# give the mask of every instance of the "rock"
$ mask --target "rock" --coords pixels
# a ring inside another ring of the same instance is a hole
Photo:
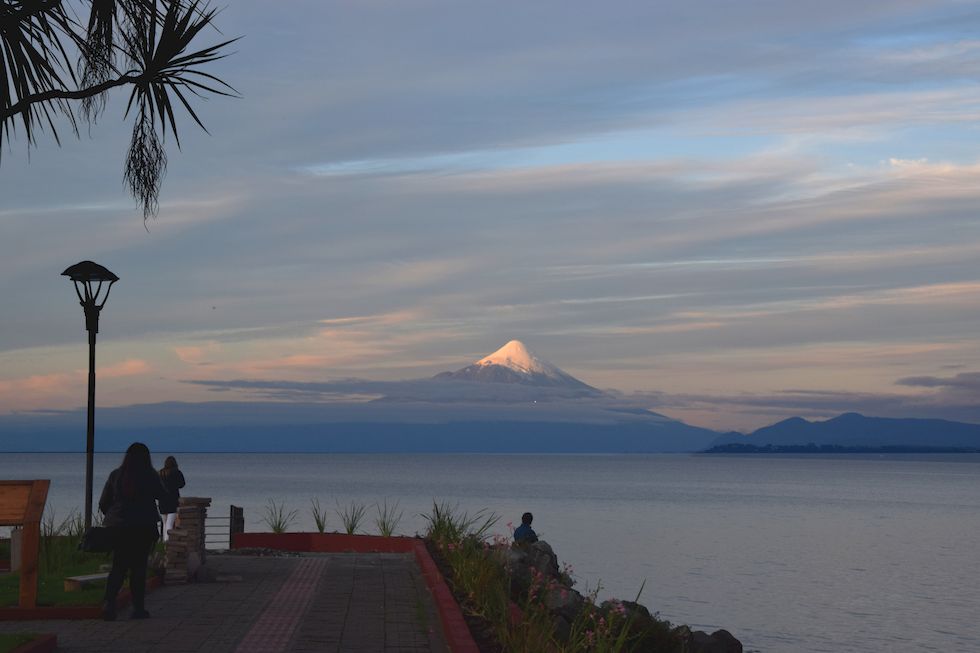
[[[528,564],[536,569],[544,575],[546,579],[559,579],[559,570],[557,557],[552,548],[547,542],[540,540],[526,547],[527,559]]]
[[[560,642],[567,642],[571,635],[571,622],[561,615],[556,615],[552,617],[553,632],[556,640]]]
[[[729,648],[723,649],[726,653],[743,653],[743,648],[742,643],[728,631],[723,629],[720,629],[711,634],[712,639],[725,644]]]
[[[549,611],[562,617],[570,623],[574,621],[585,605],[585,599],[579,592],[570,588],[561,585],[557,585],[545,591],[543,596],[545,605]]]
[[[526,596],[532,584],[536,582],[539,587],[545,588],[559,583],[560,579],[557,558],[549,544],[543,541],[539,541],[530,545],[524,544],[513,546],[504,553],[506,564],[510,572],[512,580],[512,598],[519,602]]]
[[[669,622],[659,620],[642,604],[630,601],[607,600],[601,604],[600,609],[606,614],[618,613],[630,623],[629,634],[633,646],[629,650],[640,651],[687,651],[682,644],[689,641],[690,633],[686,626],[672,629]]]
[[[719,630],[709,635],[702,631],[695,631],[691,632],[690,647],[690,653],[742,653],[743,648],[740,642],[726,630]]]

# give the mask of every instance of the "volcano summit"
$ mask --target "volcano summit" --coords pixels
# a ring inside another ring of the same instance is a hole
[[[434,380],[455,380],[494,383],[519,384],[542,387],[566,388],[589,391],[598,395],[600,391],[568,374],[557,367],[537,357],[519,340],[511,340],[495,352],[457,371],[437,374]]]

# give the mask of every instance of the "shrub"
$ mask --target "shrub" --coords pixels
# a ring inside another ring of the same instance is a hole
[[[385,498],[382,505],[375,504],[378,514],[375,520],[375,524],[380,534],[385,537],[389,537],[393,535],[395,530],[403,517],[403,511],[398,511],[399,503],[396,501],[394,505],[389,507]]]
[[[327,515],[326,510],[322,509],[318,498],[314,497],[311,501],[312,507],[312,515],[317,529],[319,533],[324,533],[327,521]]]
[[[278,504],[272,499],[270,499],[265,507],[265,515],[261,520],[275,533],[284,533],[297,517],[298,510],[287,511],[284,502]]]
[[[341,520],[348,535],[352,535],[356,533],[364,519],[366,509],[366,505],[358,504],[352,500],[349,506],[340,506],[339,501],[337,504],[337,513]]]

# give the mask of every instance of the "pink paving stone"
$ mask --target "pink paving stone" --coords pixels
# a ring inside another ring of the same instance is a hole
[[[307,558],[301,560],[270,603],[266,610],[260,614],[256,621],[236,648],[234,653],[274,653],[284,651],[300,621],[308,610],[320,577],[327,563],[323,558]]]

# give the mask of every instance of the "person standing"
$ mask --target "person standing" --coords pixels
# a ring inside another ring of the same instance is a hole
[[[103,608],[103,619],[111,621],[116,619],[116,597],[128,572],[133,607],[131,619],[145,619],[151,615],[145,608],[145,591],[148,557],[159,535],[158,530],[159,515],[157,502],[166,502],[169,496],[152,464],[149,448],[141,442],[135,442],[127,449],[121,465],[110,473],[99,500],[99,508],[104,516],[103,524],[114,531],[112,566],[107,580]]]
[[[179,490],[185,486],[185,479],[174,456],[167,456],[164,466],[159,473],[162,484],[169,494],[168,500],[159,507],[164,519],[162,538],[165,543],[169,538],[169,531],[174,528],[180,494]]]

